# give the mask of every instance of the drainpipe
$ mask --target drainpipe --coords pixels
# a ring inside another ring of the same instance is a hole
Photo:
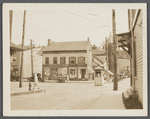
[[[132,85],[134,89],[135,92],[135,79],[134,78],[135,74],[134,67],[135,69],[134,62],[134,38],[133,29],[133,25],[132,12],[132,8],[130,11],[131,16],[130,14],[130,18],[132,19],[131,22],[131,38],[132,44],[131,42],[132,48]]]

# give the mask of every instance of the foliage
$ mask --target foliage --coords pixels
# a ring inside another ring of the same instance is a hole
[[[140,101],[139,102],[139,97],[136,91],[133,90],[133,88],[129,88],[131,89],[128,89],[124,92],[122,93],[122,97],[124,105],[126,109],[143,109],[143,107]]]

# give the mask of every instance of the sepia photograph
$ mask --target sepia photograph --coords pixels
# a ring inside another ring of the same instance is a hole
[[[20,3],[4,3],[3,6],[2,18],[3,24],[3,116],[148,116],[147,75],[147,3],[102,3]]]

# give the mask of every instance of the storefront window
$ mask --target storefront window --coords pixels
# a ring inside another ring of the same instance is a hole
[[[58,76],[67,76],[67,68],[58,68]]]
[[[70,64],[76,64],[76,57],[70,57]]]
[[[75,76],[75,72],[76,74],[75,70],[76,69],[70,69],[70,76]]]
[[[81,64],[85,64],[85,57],[79,57],[78,59],[78,63]]]
[[[57,57],[54,57],[53,59],[53,63],[56,64],[57,64]]]
[[[64,57],[60,57],[60,64],[65,64],[66,60],[66,58]]]

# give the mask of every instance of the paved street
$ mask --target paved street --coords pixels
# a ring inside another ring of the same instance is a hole
[[[15,96],[11,97],[11,109],[14,110],[77,110],[96,109],[125,109],[123,104],[121,95],[122,91],[129,87],[129,79],[125,79],[125,80],[119,82],[118,84],[119,86],[118,91],[112,91],[113,87],[113,83],[108,83],[103,86],[96,86],[95,87],[93,83],[46,83],[40,83],[40,87],[45,89],[46,93],[31,94],[29,95]],[[29,84],[27,82],[22,82],[24,87]]]

